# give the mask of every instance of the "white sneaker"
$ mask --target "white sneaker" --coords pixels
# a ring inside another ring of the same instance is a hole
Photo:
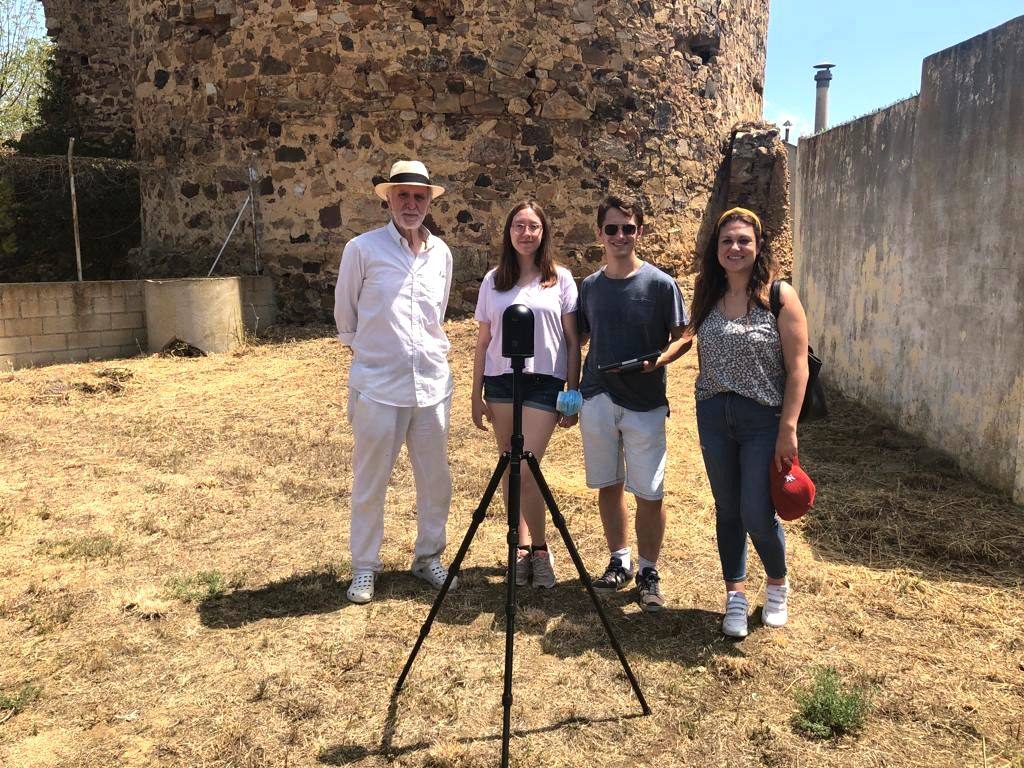
[[[347,597],[350,602],[358,604],[364,604],[370,602],[373,598],[375,574],[373,571],[361,571],[355,573],[351,583],[347,591]]]
[[[536,550],[531,555],[533,574],[533,586],[536,588],[550,588],[554,587],[556,580],[555,574],[553,566],[554,560],[553,554],[549,551],[545,550]]]
[[[740,638],[748,636],[748,621],[747,614],[750,606],[744,593],[737,591],[728,591],[725,613],[722,624],[722,632],[727,636]]]
[[[532,557],[529,549],[517,549],[515,572],[515,579],[516,585],[522,587],[528,584],[531,573]]]
[[[439,558],[434,558],[428,561],[418,561],[414,562],[411,571],[414,576],[425,581],[434,588],[439,590],[444,584],[448,576],[448,569],[440,562]],[[459,579],[454,578],[449,588],[449,592],[455,590]]]
[[[788,619],[788,608],[787,601],[789,588],[787,584],[780,585],[767,585],[765,603],[762,610],[762,623],[766,626],[776,628],[784,626]]]

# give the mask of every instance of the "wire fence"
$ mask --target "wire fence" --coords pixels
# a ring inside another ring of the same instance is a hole
[[[9,155],[0,157],[0,282],[42,281],[70,279],[75,275],[75,252],[68,165],[67,157],[53,156],[33,157]],[[118,272],[129,251],[141,244],[141,202],[138,166],[130,161],[98,158],[76,157],[74,161],[83,264],[86,279],[109,279]]]

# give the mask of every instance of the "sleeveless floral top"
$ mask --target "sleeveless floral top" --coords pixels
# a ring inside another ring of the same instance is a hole
[[[697,335],[700,372],[696,382],[696,400],[706,400],[720,393],[733,392],[767,406],[780,407],[783,401],[786,375],[780,335],[775,317],[770,311],[752,303],[747,314],[734,320],[727,320],[717,303],[698,328]]]

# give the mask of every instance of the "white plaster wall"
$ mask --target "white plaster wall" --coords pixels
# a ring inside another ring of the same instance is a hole
[[[965,469],[1024,501],[1024,135],[1024,20],[1024,16],[924,60],[920,95],[869,116],[799,142],[799,219],[796,236],[797,286],[807,305],[813,343],[823,351],[830,380],[848,395],[878,408],[902,426],[955,457]]]

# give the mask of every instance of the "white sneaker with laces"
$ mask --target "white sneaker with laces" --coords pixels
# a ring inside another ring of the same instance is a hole
[[[435,589],[441,589],[445,582],[448,576],[448,569],[441,563],[439,558],[434,558],[428,561],[418,561],[414,562],[411,571],[414,576],[425,581]],[[449,588],[449,592],[455,590],[458,583],[458,579],[454,578]]]
[[[555,573],[553,568],[554,562],[553,554],[546,550],[536,550],[531,555],[533,574],[533,584],[534,588],[554,588],[556,581]]]
[[[515,572],[515,581],[517,586],[526,586],[529,582],[531,573],[532,557],[529,549],[523,549],[517,549]]]
[[[739,638],[746,637],[748,633],[748,615],[749,605],[744,592],[734,591],[728,591],[726,609],[722,624],[722,630],[725,635]]]
[[[788,607],[787,603],[789,587],[788,583],[781,585],[767,585],[765,603],[762,610],[762,623],[766,626],[776,628],[784,626],[788,619]]]
[[[364,604],[371,601],[374,593],[374,587],[375,573],[372,571],[361,571],[354,574],[352,581],[347,591],[347,597],[350,602],[357,604]]]

